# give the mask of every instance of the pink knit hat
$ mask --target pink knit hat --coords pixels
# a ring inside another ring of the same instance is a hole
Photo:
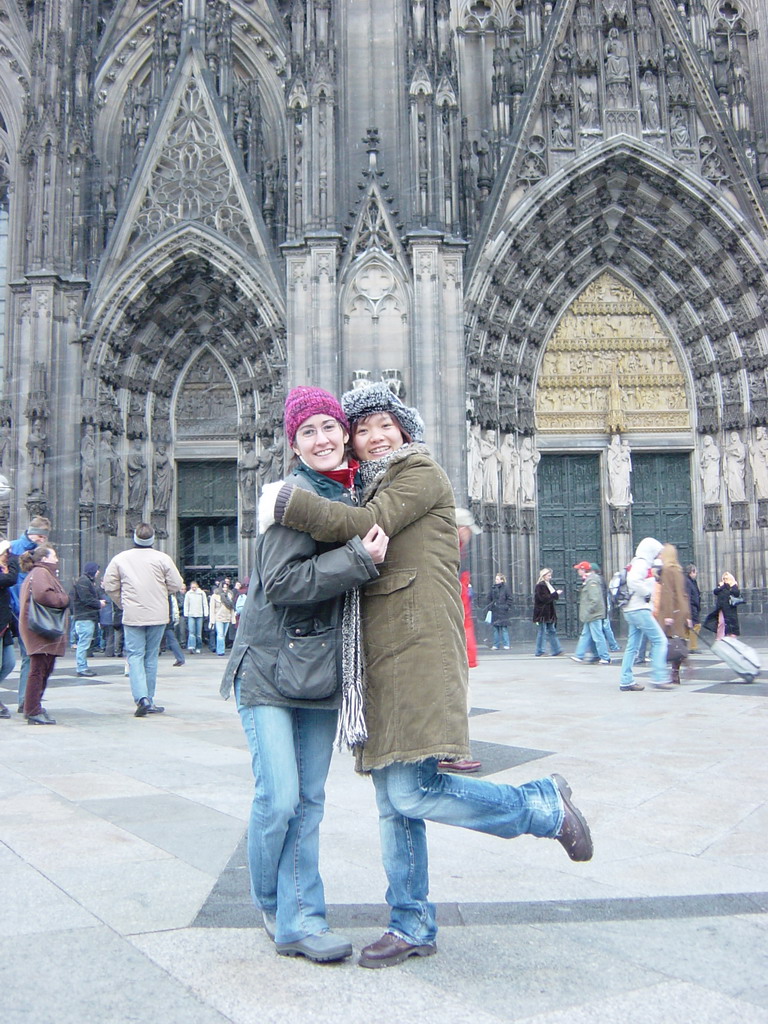
[[[335,419],[349,432],[349,422],[341,407],[339,401],[330,393],[320,388],[305,386],[299,386],[292,389],[288,394],[285,401],[284,418],[285,431],[289,445],[293,445],[297,430],[305,420],[316,414],[325,414]]]

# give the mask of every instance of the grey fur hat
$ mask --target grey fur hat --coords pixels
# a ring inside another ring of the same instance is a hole
[[[412,441],[423,441],[425,425],[417,409],[407,406],[396,396],[385,382],[375,382],[342,394],[341,405],[350,423],[376,413],[388,413],[395,417]]]

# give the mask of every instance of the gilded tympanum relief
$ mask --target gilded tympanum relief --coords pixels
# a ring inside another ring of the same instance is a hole
[[[684,377],[669,340],[651,309],[633,290],[606,272],[591,283],[571,305],[558,325],[546,349],[536,390],[536,425],[540,433],[671,431],[690,428],[690,422]]]

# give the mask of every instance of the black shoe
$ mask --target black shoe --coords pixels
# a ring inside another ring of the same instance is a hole
[[[17,708],[17,713],[20,714],[24,714],[24,706],[23,704],[19,704]]]
[[[150,714],[157,714],[165,712],[165,707],[157,705],[152,702],[149,707],[147,713]]]
[[[51,716],[48,713],[45,709],[41,709],[41,711],[33,715],[27,716],[27,721],[29,725],[52,725],[56,724],[56,720]]]
[[[390,932],[386,932],[378,941],[362,949],[358,963],[361,967],[372,968],[385,968],[399,964],[409,957],[414,956],[424,957],[434,955],[437,951],[436,944],[412,945]]]
[[[560,832],[555,838],[560,842],[572,860],[582,862],[591,860],[593,853],[593,844],[589,828],[582,814],[571,801],[572,791],[565,779],[560,774],[553,774],[552,778],[560,793],[564,808],[564,817]]]
[[[152,703],[148,697],[142,697],[137,703],[135,714],[135,717],[143,717],[147,715],[152,707]]]
[[[0,701],[0,719],[11,719],[11,714],[8,708]]]
[[[98,674],[95,670],[89,669],[85,669],[87,670],[81,672],[77,672],[77,677],[94,677]]]
[[[182,660],[177,660],[173,663],[173,667],[179,667],[184,665],[186,663]]]

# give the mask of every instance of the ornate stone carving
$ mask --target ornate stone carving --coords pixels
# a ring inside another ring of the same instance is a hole
[[[631,522],[630,511],[628,507],[611,507],[611,531],[615,534],[629,534],[631,531]]]
[[[620,434],[615,434],[612,439],[607,451],[608,491],[608,503],[614,508],[625,508],[632,504],[632,498],[630,484],[632,466],[630,445],[628,441],[622,441]]]
[[[498,502],[499,494],[499,480],[500,454],[496,442],[496,431],[489,429],[480,437],[480,454],[482,461],[482,488],[481,495],[484,505],[494,505]]]
[[[96,448],[94,432],[94,426],[89,423],[84,425],[80,449],[80,461],[81,477],[80,500],[81,505],[92,505],[95,499],[96,473]]]
[[[768,499],[762,499],[758,501],[757,523],[756,525],[760,528],[768,528]]]
[[[157,444],[153,460],[153,507],[156,512],[166,513],[170,506],[174,472],[172,463],[165,444]]]
[[[254,512],[256,508],[257,486],[257,475],[260,464],[260,460],[255,451],[253,442],[249,439],[243,442],[243,451],[238,464],[238,471],[240,495],[240,505],[241,511]]]
[[[723,530],[722,506],[719,504],[705,504],[704,509],[704,522],[703,527],[706,532],[718,532]]]
[[[147,465],[142,442],[138,439],[134,439],[131,443],[130,450],[126,460],[126,464],[128,483],[128,505],[130,511],[137,514],[137,522],[142,519],[148,488]]]
[[[768,431],[763,425],[755,428],[755,440],[749,444],[749,458],[756,497],[760,500],[768,500]]]
[[[514,505],[506,504],[502,506],[502,527],[505,532],[510,533],[516,532],[518,528],[518,508]]]
[[[168,130],[162,156],[153,171],[150,185],[136,220],[130,244],[134,247],[140,246],[179,222],[196,221],[225,234],[255,256],[256,251],[249,223],[231,171],[222,154],[220,137],[206,104],[203,89],[192,77],[185,87],[177,113]]]
[[[26,446],[28,451],[30,471],[29,477],[30,485],[30,491],[32,495],[42,494],[44,490],[44,476],[46,457],[48,449],[47,437],[44,421],[38,418],[33,421],[28,436]]]
[[[705,435],[702,440],[699,456],[700,473],[705,505],[720,508],[721,485],[720,470],[720,463],[721,457],[719,449],[710,435]]]
[[[737,431],[732,431],[729,436],[724,448],[724,471],[726,490],[732,506],[741,504],[746,502],[745,482],[745,476],[747,453],[746,448]]]
[[[541,457],[530,436],[525,436],[522,441],[519,449],[520,465],[520,483],[523,512],[526,506],[535,504],[536,496],[536,470]]]
[[[732,502],[730,506],[730,526],[732,530],[746,530],[750,529],[750,512],[748,502]]]
[[[523,507],[520,511],[520,530],[521,534],[528,535],[534,534],[536,530],[536,520],[535,509],[531,507]]]
[[[544,354],[536,392],[536,421],[538,430],[547,433],[647,430],[676,430],[690,428],[684,377],[670,343],[653,312],[632,290],[608,273],[604,273],[573,302],[557,326]]]
[[[238,433],[238,411],[234,392],[230,380],[222,363],[209,349],[205,349],[189,369],[185,377],[176,404],[175,414],[177,439],[211,438],[235,438]],[[158,412],[156,398],[155,417]],[[254,429],[251,423],[250,433]]]

